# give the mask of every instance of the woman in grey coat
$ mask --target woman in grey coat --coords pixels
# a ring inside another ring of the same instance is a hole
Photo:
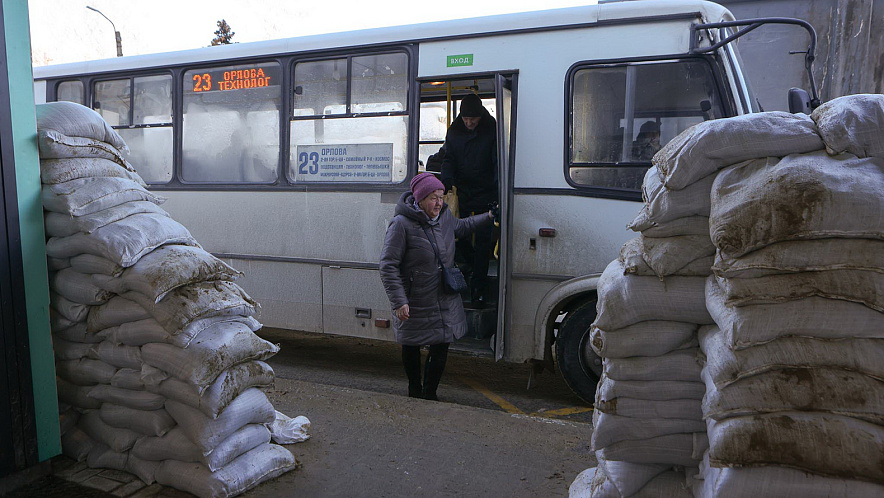
[[[402,345],[402,361],[409,381],[408,396],[437,400],[436,391],[444,369],[450,343],[462,337],[467,331],[466,317],[460,295],[445,292],[442,285],[441,270],[433,246],[428,237],[432,237],[444,267],[454,267],[455,239],[467,236],[478,228],[492,224],[491,212],[461,219],[453,216],[443,201],[444,186],[432,173],[420,173],[411,180],[411,191],[402,195],[395,209],[396,215],[388,226],[380,261],[380,274],[393,311],[393,325],[396,341]],[[430,346],[425,366],[422,386],[421,382],[421,346]]]

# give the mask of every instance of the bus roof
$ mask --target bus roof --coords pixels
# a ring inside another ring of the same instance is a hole
[[[265,41],[233,44],[169,52],[37,67],[33,68],[35,79],[118,70],[137,69],[182,64],[319,50],[477,36],[486,36],[494,34],[585,26],[600,23],[634,20],[645,20],[657,17],[691,14],[695,14],[711,22],[720,20],[729,11],[720,5],[705,0],[621,0],[586,6],[442,21],[314,35]]]

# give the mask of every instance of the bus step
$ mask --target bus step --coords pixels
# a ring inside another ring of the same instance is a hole
[[[495,306],[481,309],[473,309],[465,308],[468,328],[467,335],[469,337],[480,340],[489,338],[495,333],[496,329],[497,310]]]

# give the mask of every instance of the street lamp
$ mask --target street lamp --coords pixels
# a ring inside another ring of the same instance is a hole
[[[101,15],[111,23],[115,33],[117,57],[123,57],[121,42],[121,37],[120,32],[116,30],[114,23],[108,18],[102,12],[95,8],[90,6],[86,6],[87,9],[97,12]]]

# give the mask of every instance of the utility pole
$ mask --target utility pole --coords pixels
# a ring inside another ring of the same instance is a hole
[[[121,36],[120,32],[116,30],[114,23],[106,16],[102,12],[95,8],[90,6],[86,6],[87,9],[97,12],[110,22],[114,30],[115,36],[116,45],[117,57],[123,57],[121,42]]]

